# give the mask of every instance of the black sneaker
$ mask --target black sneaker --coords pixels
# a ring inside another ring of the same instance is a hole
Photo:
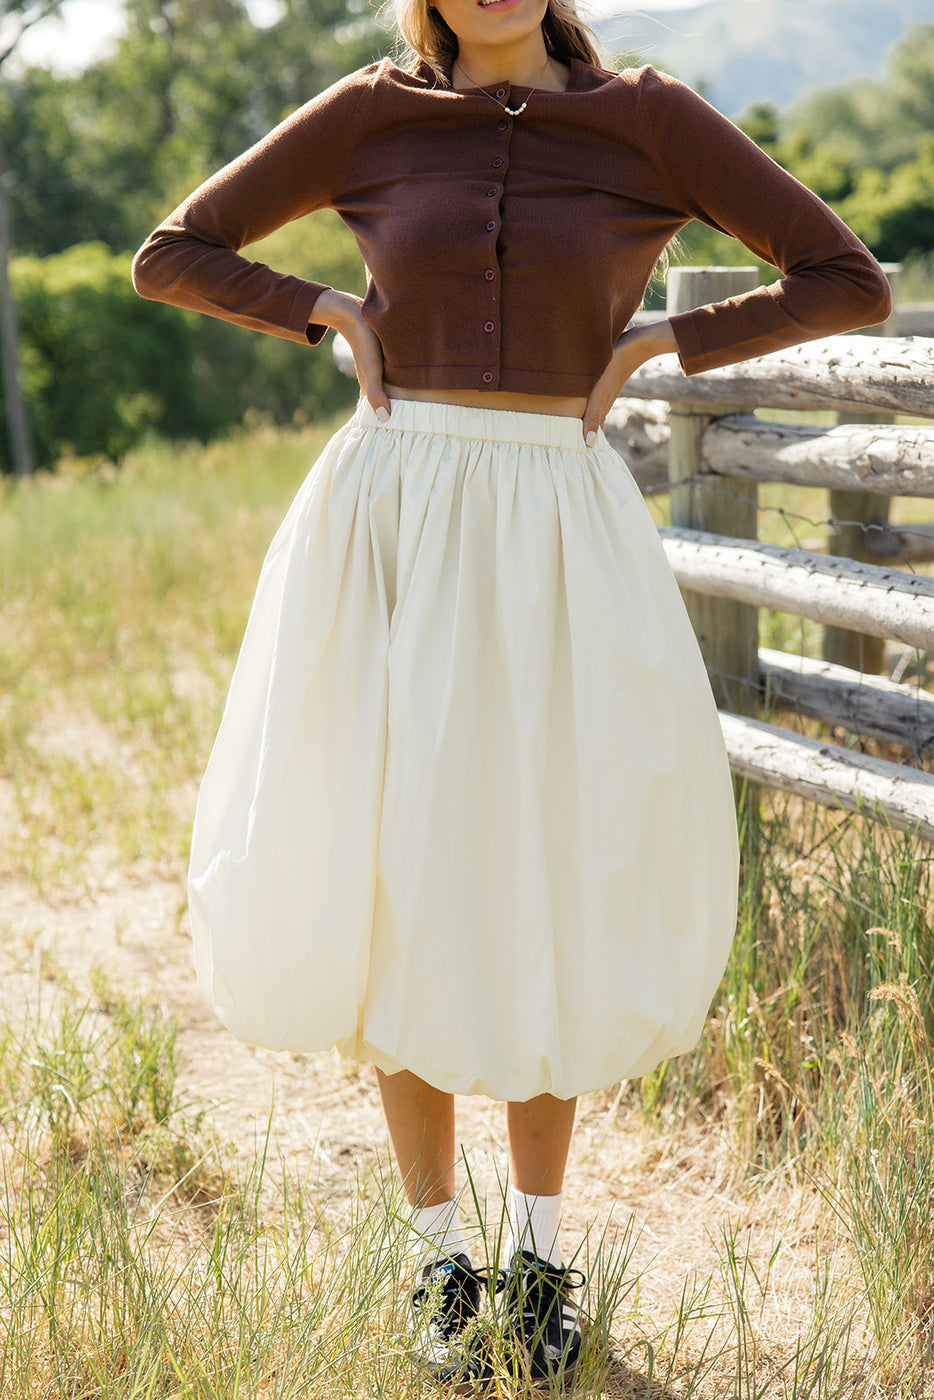
[[[485,1341],[476,1321],[480,1309],[481,1285],[487,1283],[487,1275],[473,1268],[467,1254],[460,1254],[449,1260],[441,1260],[425,1267],[412,1296],[415,1324],[413,1353],[434,1380],[445,1385],[472,1384],[489,1379],[491,1372]]]
[[[513,1256],[503,1280],[506,1327],[520,1355],[524,1360],[532,1379],[548,1379],[577,1362],[582,1340],[578,1307],[569,1298],[569,1291],[586,1283],[585,1275],[576,1269],[557,1268],[528,1251],[520,1251]]]

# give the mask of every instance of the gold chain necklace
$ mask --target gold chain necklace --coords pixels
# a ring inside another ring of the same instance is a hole
[[[473,86],[481,91],[502,108],[504,112],[513,117],[517,117],[525,111],[531,96],[535,89],[535,85],[547,69],[550,61],[550,56],[546,56],[545,64],[535,76],[535,82],[530,87],[529,95],[519,107],[514,109],[509,107],[506,103],[502,103],[477,82],[465,69],[459,59],[455,59],[455,66],[459,67],[463,75]]]

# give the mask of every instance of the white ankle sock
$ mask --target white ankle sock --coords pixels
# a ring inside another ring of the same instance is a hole
[[[410,1220],[410,1236],[417,1269],[441,1259],[450,1258],[458,1254],[471,1254],[460,1221],[459,1204],[456,1198],[432,1206],[413,1208]]]
[[[510,1226],[509,1257],[521,1250],[526,1250],[557,1267],[562,1267],[562,1256],[558,1236],[563,1192],[549,1196],[525,1194],[514,1188],[510,1188],[509,1222]]]

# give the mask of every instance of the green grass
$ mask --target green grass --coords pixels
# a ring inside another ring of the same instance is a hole
[[[875,824],[771,794],[746,827],[738,937],[700,1046],[619,1094],[615,1112],[670,1141],[700,1125],[728,1147],[751,1194],[790,1180],[823,1201],[809,1301],[778,1344],[763,1311],[773,1298],[783,1235],[763,1254],[728,1229],[717,1243],[717,1270],[687,1279],[669,1316],[645,1310],[630,1234],[587,1243],[589,1338],[575,1393],[665,1400],[934,1395],[934,1098],[930,1049],[934,1027],[931,849]],[[0,1388],[4,1400],[211,1397],[402,1397],[429,1393],[408,1359],[406,1270],[398,1198],[384,1169],[362,1177],[352,1220],[340,1219],[314,1181],[258,1161],[244,1173],[212,1139],[204,1108],[178,1099],[175,1027],[96,976],[91,1003],[79,1000],[62,976],[46,1018],[29,1026],[0,1020]],[[288,501],[332,425],[301,433],[264,430],[204,449],[151,444],[118,472],[87,465],[0,492],[0,876],[61,900],[157,869],[179,878],[184,868],[196,782],[210,747],[262,556]],[[502,1395],[522,1395],[495,1318]],[[490,1259],[497,1258],[502,1219],[483,1221]],[[778,622],[768,640],[790,645]]]

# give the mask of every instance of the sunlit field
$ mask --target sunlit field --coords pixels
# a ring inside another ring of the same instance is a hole
[[[264,551],[295,489],[333,425],[293,432],[259,428],[205,448],[151,443],[120,467],[68,462],[57,476],[0,488],[0,1361],[2,1399],[311,1400],[429,1395],[408,1354],[408,1291],[403,1214],[381,1141],[341,1176],[322,1174],[318,1148],[284,1156],[271,1129],[253,1144],[226,1138],[215,1107],[185,1080],[187,1032],[158,987],[132,983],[94,947],[57,942],[52,930],[119,891],[128,936],[154,880],[168,896],[173,949],[185,933],[183,879],[197,780],[207,758]],[[580,1246],[588,1330],[572,1393],[652,1400],[934,1396],[934,1091],[931,1063],[934,944],[930,849],[884,827],[777,795],[741,793],[742,898],[736,946],[698,1049],[645,1078],[581,1102],[581,1141],[568,1184],[599,1222]],[[465,1168],[466,1209],[487,1264],[496,1270],[503,1204]],[[661,1221],[675,1210],[703,1240],[690,1267],[666,1263]],[[491,1317],[499,1396],[539,1395],[509,1354],[494,1307]],[[788,620],[762,618],[771,645],[788,641]],[[358,1083],[338,1067],[333,1103]]]

